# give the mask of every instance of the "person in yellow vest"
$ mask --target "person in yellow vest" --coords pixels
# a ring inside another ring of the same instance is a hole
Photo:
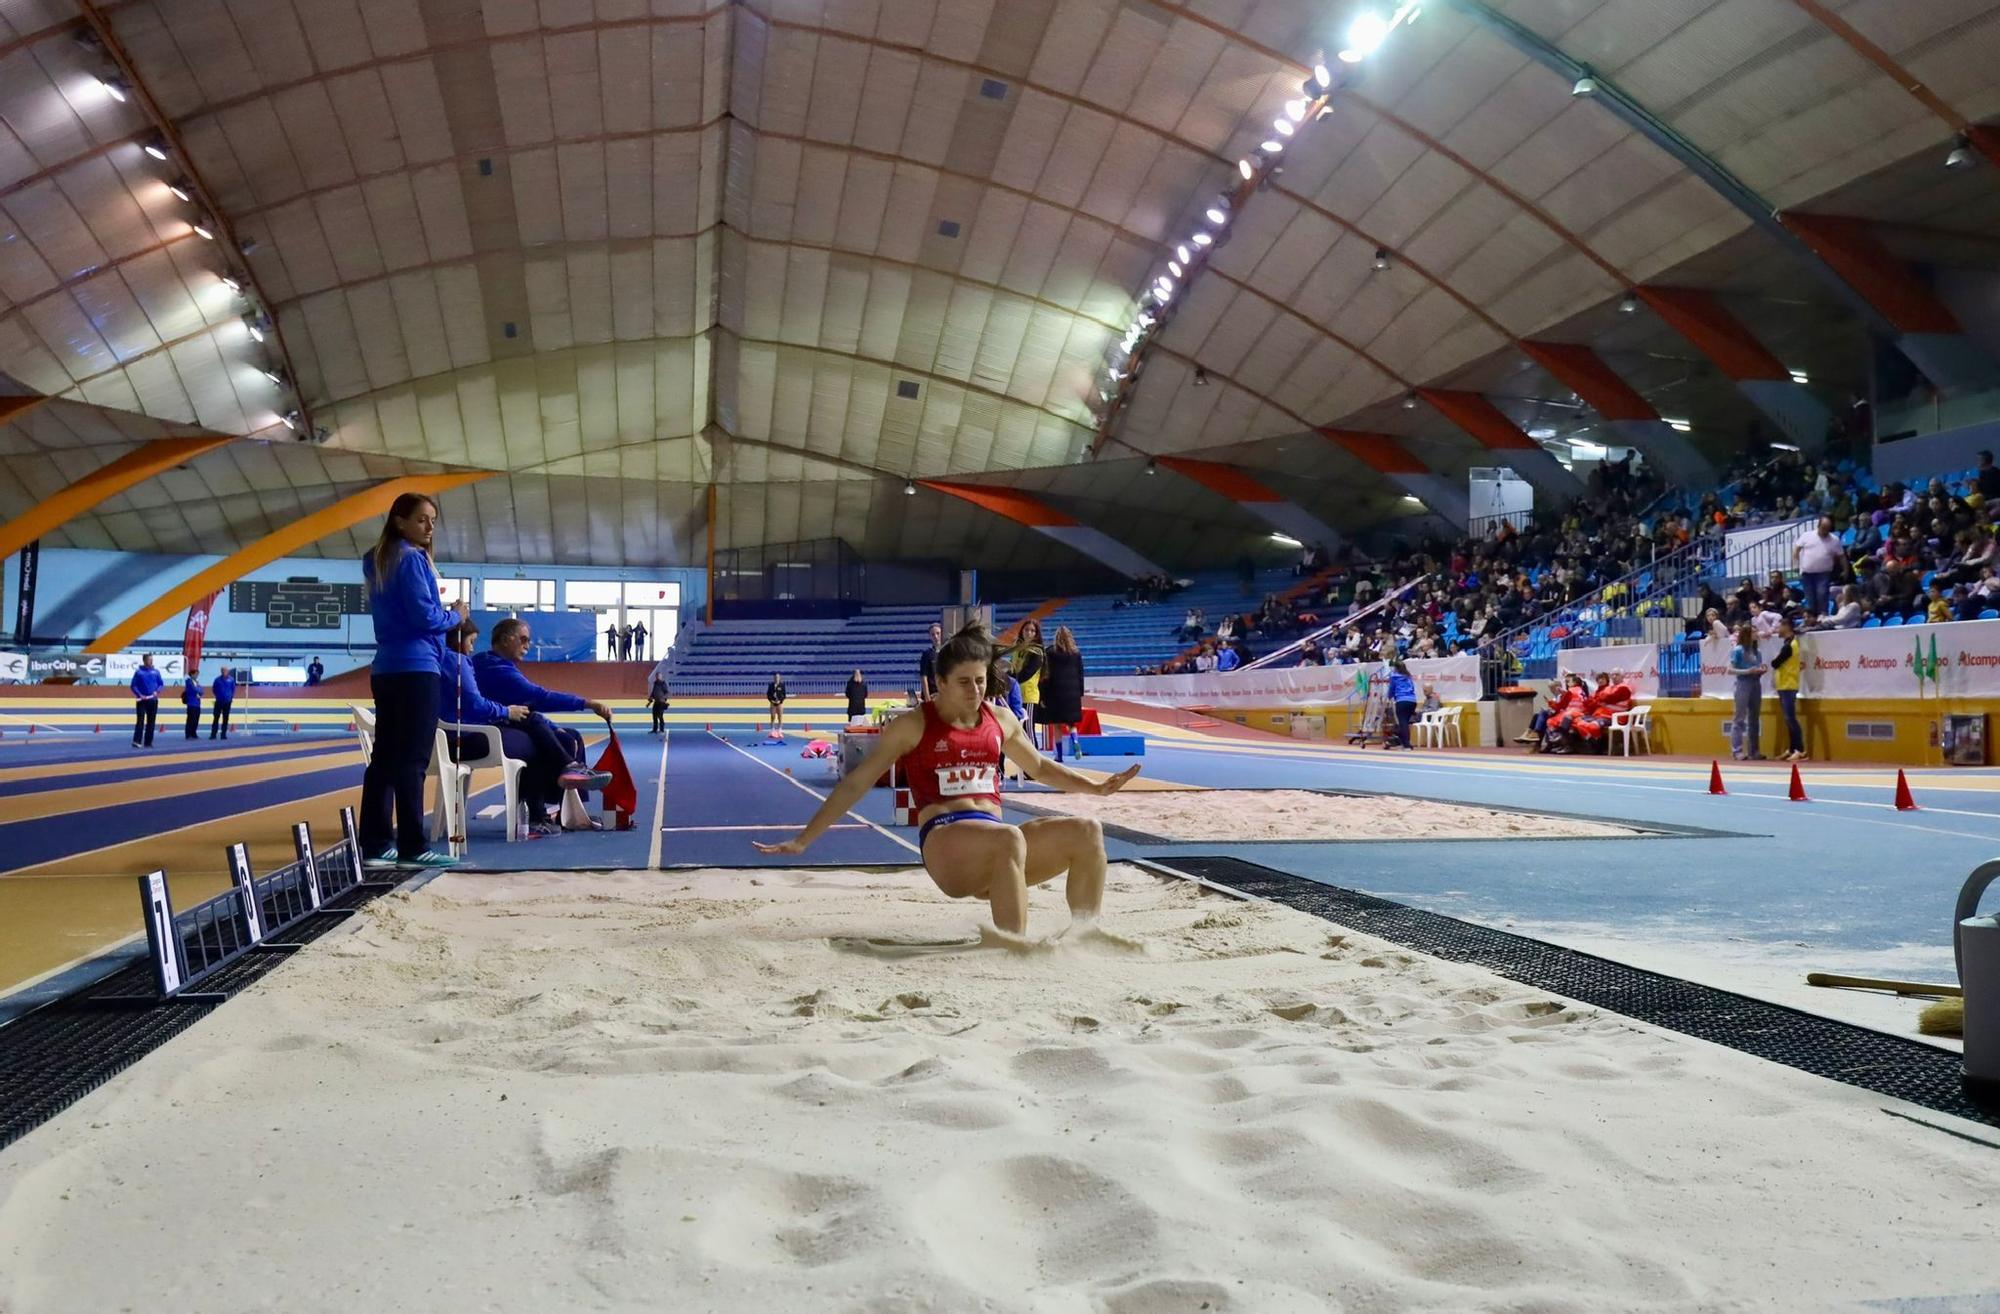
[[[1039,621],[1031,618],[1022,622],[1010,658],[1010,672],[1019,683],[1021,700],[1027,711],[1022,723],[1032,742],[1035,726],[1039,720],[1040,680],[1046,665],[1046,653]]]
[[[1780,647],[1771,664],[1773,683],[1789,739],[1789,749],[1780,760],[1797,761],[1806,757],[1802,727],[1797,715],[1802,649],[1793,620],[1788,616],[1780,621],[1777,635]]]

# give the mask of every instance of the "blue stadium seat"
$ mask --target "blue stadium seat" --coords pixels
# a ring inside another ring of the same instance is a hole
[[[1871,615],[1864,620],[1860,628],[1866,629],[1875,628],[1879,628],[1883,623],[1880,618]]]
[[[1901,626],[1903,623],[1903,617],[1896,615],[1892,615],[1882,618],[1882,625],[1884,628]]]
[[[1979,620],[1989,620],[2000,619],[2000,610],[1990,609],[1981,610],[1978,616]]]

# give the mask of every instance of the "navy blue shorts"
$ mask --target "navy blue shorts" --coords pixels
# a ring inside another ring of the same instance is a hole
[[[974,810],[952,811],[940,813],[922,824],[919,831],[919,846],[920,853],[930,833],[935,829],[948,824],[970,820],[978,820],[996,824],[1008,824],[992,814]]]

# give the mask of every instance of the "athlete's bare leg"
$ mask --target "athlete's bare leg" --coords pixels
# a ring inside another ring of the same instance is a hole
[[[939,827],[924,844],[922,857],[939,890],[952,898],[985,897],[989,903],[995,927],[1004,932],[1024,936],[1027,927],[1026,872],[1028,845],[1021,829],[1007,824],[970,821]]]
[[[1065,897],[1073,918],[1082,922],[1096,919],[1101,908],[1107,862],[1101,825],[1094,817],[1042,818],[1027,822],[1021,828],[1026,844],[1025,877],[1028,885],[1039,885],[1066,871]]]

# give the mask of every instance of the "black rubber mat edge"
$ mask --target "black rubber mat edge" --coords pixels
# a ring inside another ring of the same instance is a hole
[[[1974,1089],[1962,1080],[1962,1057],[1947,1049],[1650,971],[1227,856],[1179,855],[1140,861],[1141,866],[1247,898],[1274,902],[1433,957],[1479,966],[1498,975],[1594,1007],[1965,1120],[2000,1127],[2000,1090]]]
[[[234,996],[277,968],[289,955],[282,947],[266,945],[235,960],[202,981],[197,995],[180,999],[159,999],[150,960],[128,963],[0,1026],[0,1150],[14,1143],[212,1012],[222,997]],[[282,932],[285,946],[306,945],[347,920],[351,909],[388,889],[379,885],[352,887]]]

